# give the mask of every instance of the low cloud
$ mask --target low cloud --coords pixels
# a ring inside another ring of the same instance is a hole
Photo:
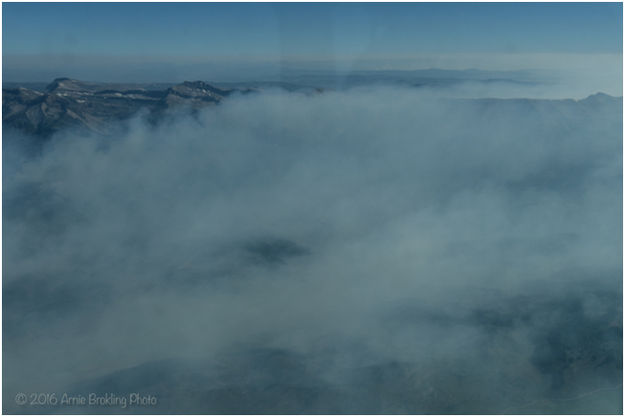
[[[622,364],[622,136],[622,100],[599,94],[584,100],[533,100],[449,99],[416,89],[377,87],[319,94],[268,92],[230,98],[195,115],[178,114],[155,126],[136,117],[114,136],[87,136],[62,132],[40,146],[24,146],[36,140],[5,131],[3,196],[4,404],[9,413],[59,411],[59,407],[28,409],[13,404],[16,392],[146,392],[161,398],[157,409],[164,412],[391,413],[620,412]]]

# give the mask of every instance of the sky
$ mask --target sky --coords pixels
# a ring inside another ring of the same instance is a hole
[[[622,48],[622,7],[620,3],[588,4],[521,4],[517,3],[481,4],[435,3],[409,4],[370,4],[290,3],[285,4],[229,3],[208,4],[196,3],[70,3],[4,3],[3,8],[3,45],[5,54],[90,54],[220,56],[274,57],[280,55],[321,57],[358,54],[381,56],[439,52],[447,53],[462,52],[619,52]]]
[[[614,79],[615,91],[621,91],[622,55],[622,4],[616,3],[231,3],[4,3],[2,7],[3,81],[47,82],[60,76],[92,81],[137,82],[178,82],[197,78],[214,82],[260,80],[265,81],[284,80],[284,71],[328,71],[342,73],[358,70],[408,70],[432,68],[457,69],[475,68],[488,70],[551,69],[590,73],[599,80]]]
[[[502,55],[516,57],[510,66],[519,67],[536,55],[622,54],[622,5],[618,3],[500,3],[478,4],[446,3],[88,3],[3,3],[3,50],[5,81],[41,80],[59,72],[71,72],[78,76],[96,79],[110,77],[168,81],[163,78],[178,78],[207,72],[215,78],[239,74],[246,65],[250,73],[271,73],[277,64],[318,62],[323,69],[353,69],[355,61],[360,69],[468,68],[489,65]]]

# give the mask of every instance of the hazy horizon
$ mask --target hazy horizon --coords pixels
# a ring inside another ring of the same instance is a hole
[[[436,68],[453,70],[474,69],[495,71],[540,70],[590,85],[589,89],[615,95],[622,91],[622,5],[618,3],[577,3],[560,5],[547,3],[412,3],[251,3],[150,3],[74,3],[70,4],[4,3],[3,8],[3,82],[41,82],[60,77],[107,82],[177,82],[200,79],[216,82],[277,81],[293,72],[322,71],[339,75],[356,71],[429,69]]]

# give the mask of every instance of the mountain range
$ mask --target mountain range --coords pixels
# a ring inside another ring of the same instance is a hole
[[[163,83],[140,84],[126,83],[102,83],[86,82],[68,78],[58,78],[48,84],[40,83],[3,83],[3,129],[11,128],[36,137],[46,138],[63,129],[72,128],[89,132],[110,133],[116,122],[130,118],[141,111],[146,112],[148,121],[155,123],[171,112],[186,110],[194,112],[201,108],[217,104],[232,94],[245,94],[271,89],[302,92],[308,94],[337,89],[321,80],[306,79],[306,83],[293,83],[273,81],[263,82],[227,83],[219,87],[203,81],[185,81],[179,84]],[[511,99],[485,98],[476,99],[483,105],[496,108],[509,104],[527,106],[541,105],[550,102],[563,104],[563,112],[576,111],[607,104],[620,103],[622,99],[598,92],[582,100]],[[393,73],[387,74],[394,83],[388,84],[404,88],[419,88],[465,82],[478,82],[486,85],[493,82],[493,78],[485,78],[467,71],[444,73],[445,78],[435,78],[439,72],[430,73],[422,71],[416,74],[410,73],[405,80]],[[344,88],[383,84],[385,72],[376,72],[374,77],[368,74],[358,81],[347,82]]]
[[[165,87],[161,85],[107,84],[84,82],[67,78],[58,78],[41,89],[23,87],[3,88],[3,128],[11,127],[33,135],[47,137],[62,129],[69,127],[81,128],[105,134],[113,121],[127,119],[143,109],[147,110],[151,117],[157,117],[174,108],[186,108],[195,109],[215,104],[234,92],[246,93],[254,90],[249,89],[219,88],[201,81],[185,82]]]

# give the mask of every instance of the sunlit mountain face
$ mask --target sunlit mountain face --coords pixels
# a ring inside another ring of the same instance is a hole
[[[465,5],[199,4],[147,4],[139,5],[3,4],[3,82],[3,254],[3,412],[10,414],[622,414],[622,9],[620,4]],[[565,41],[572,21],[579,33],[595,33],[574,45]],[[237,59],[212,41],[212,30],[219,30]],[[436,20],[438,27],[407,24],[420,15]],[[42,22],[28,37],[14,22]],[[101,23],[112,14],[121,16],[115,31]],[[89,26],[74,18],[77,12],[93,17]],[[209,15],[215,26],[194,25]],[[125,44],[115,39],[118,34],[133,34]],[[169,39],[158,23],[170,21]],[[381,44],[396,55],[380,56]],[[60,60],[64,51],[76,53],[72,59]],[[182,16],[188,29],[176,32]],[[48,37],[46,55],[38,49]],[[303,56],[290,56],[295,44]],[[241,35],[255,29],[255,40]]]

